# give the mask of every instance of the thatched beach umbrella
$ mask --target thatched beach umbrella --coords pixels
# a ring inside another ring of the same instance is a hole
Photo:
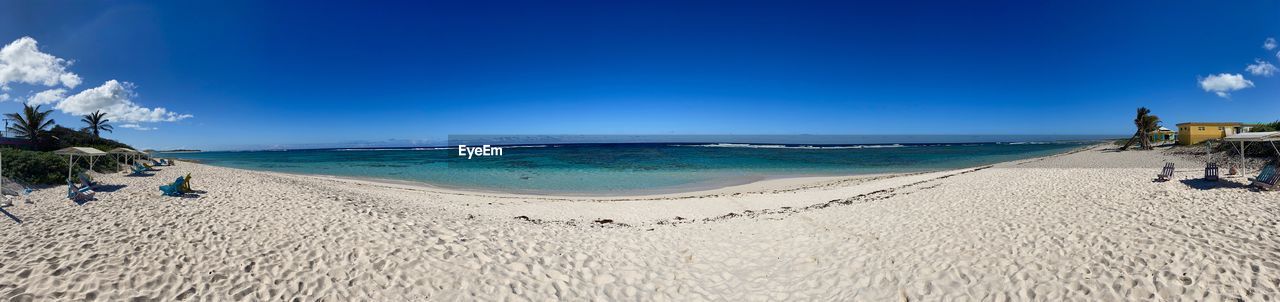
[[[97,158],[101,156],[107,155],[107,153],[97,149],[88,147],[68,147],[55,151],[54,154],[67,155],[69,158],[67,179],[71,179],[72,175],[72,168],[77,156],[88,159],[89,169],[92,170],[93,165]]]

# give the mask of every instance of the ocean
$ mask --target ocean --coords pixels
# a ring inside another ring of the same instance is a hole
[[[718,137],[715,141],[687,142],[565,143],[562,138],[551,143],[531,141],[494,146],[503,147],[502,156],[458,156],[458,146],[398,148],[350,148],[162,153],[158,156],[200,161],[206,164],[251,170],[416,182],[441,187],[503,192],[568,195],[602,195],[663,193],[713,188],[783,177],[848,175],[928,171],[969,167],[1061,153],[1098,142],[1094,140],[978,142],[957,137],[950,142],[934,137],[926,143],[903,138],[883,138],[881,143],[832,144],[776,143]]]

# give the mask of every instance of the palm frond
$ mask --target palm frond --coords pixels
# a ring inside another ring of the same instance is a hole
[[[44,136],[47,128],[51,127],[56,123],[51,119],[46,119],[52,110],[41,111],[39,105],[33,107],[29,105],[24,105],[22,112],[5,114],[5,116],[17,122],[6,129],[20,136],[32,140],[37,140]]]
[[[87,115],[83,115],[81,121],[87,124],[88,126],[84,128],[92,133],[95,137],[100,137],[100,131],[112,132],[112,127],[106,124],[111,120],[105,118],[106,113],[100,111],[96,111]]]

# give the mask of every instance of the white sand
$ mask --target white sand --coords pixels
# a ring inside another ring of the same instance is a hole
[[[21,300],[138,299],[179,300],[509,300],[823,300],[1235,300],[1263,301],[1280,299],[1280,193],[1249,191],[1232,178],[1215,186],[1197,180],[1203,166],[1145,151],[1107,152],[1097,148],[1077,153],[974,169],[909,175],[774,180],[706,192],[618,198],[554,197],[465,192],[330,178],[246,171],[187,163],[165,168],[150,177],[100,176],[101,182],[125,186],[99,195],[97,200],[79,206],[63,198],[65,186],[34,192],[34,203],[5,208],[27,221],[19,225],[0,220],[0,298]],[[157,186],[191,171],[195,189],[208,191],[193,198],[160,197]],[[1180,165],[1174,182],[1151,183],[1165,159]]]

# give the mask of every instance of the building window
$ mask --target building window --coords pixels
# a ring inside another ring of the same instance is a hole
[[[1198,127],[1199,132],[1200,131],[1204,131],[1205,129],[1205,127]]]

